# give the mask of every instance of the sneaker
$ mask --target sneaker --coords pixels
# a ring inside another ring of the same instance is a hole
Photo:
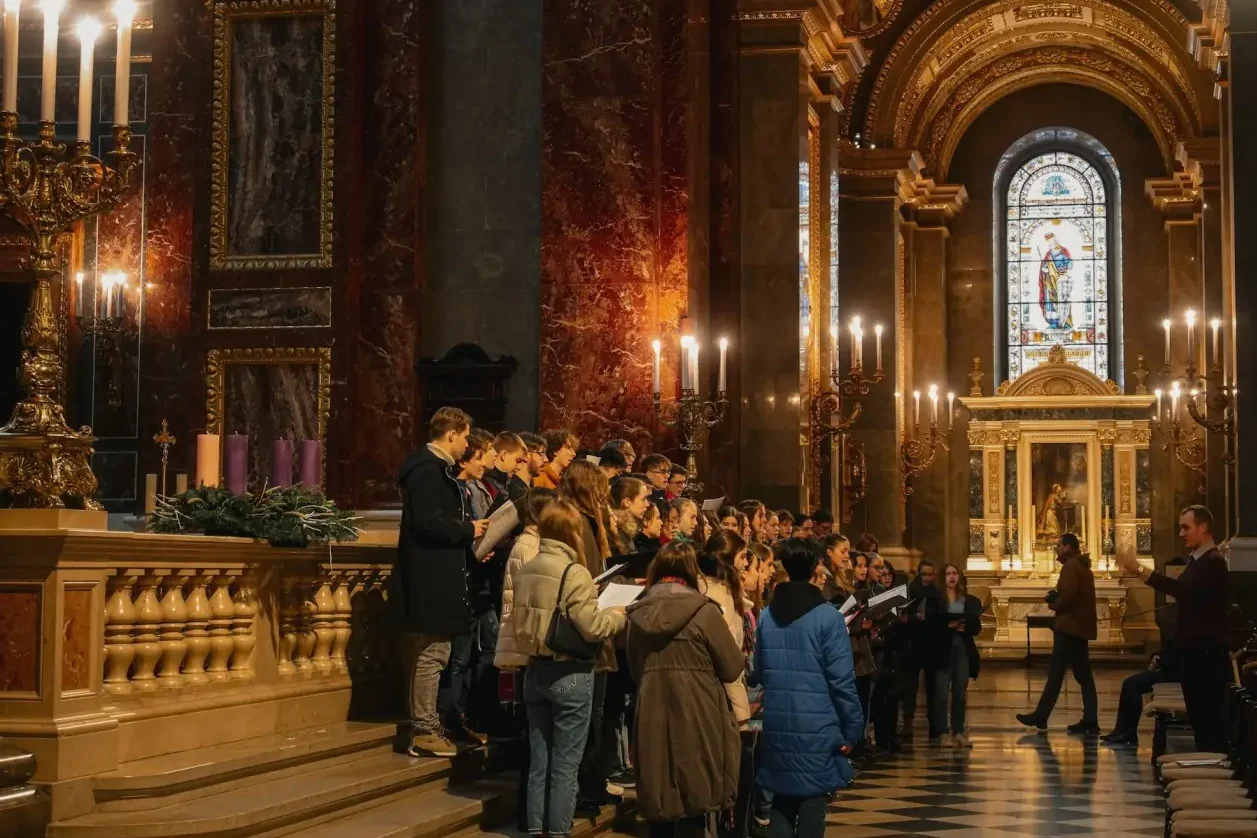
[[[1097,723],[1091,722],[1080,721],[1067,727],[1067,732],[1071,734],[1080,734],[1086,736],[1100,736],[1100,729]]]
[[[635,772],[631,769],[625,769],[614,774],[609,778],[609,782],[624,789],[635,788],[636,784]]]
[[[956,735],[954,738],[954,743],[956,747],[963,748],[972,748],[973,745],[971,740],[967,734],[962,733]]]
[[[413,757],[453,757],[459,753],[459,749],[455,742],[443,731],[434,733],[428,732],[416,732],[412,734],[411,743],[408,749],[408,754]]]
[[[1047,722],[1040,720],[1031,713],[1016,714],[1016,720],[1027,727],[1035,728],[1041,732],[1047,731]]]
[[[939,739],[938,743],[940,747],[952,747],[956,745],[956,739],[950,734],[943,734]]]
[[[445,735],[452,741],[461,748],[466,747],[478,747],[483,743],[476,734],[466,723],[465,719],[456,717],[451,723],[445,726]]]
[[[1100,741],[1108,745],[1129,745],[1138,746],[1138,738],[1137,734],[1133,734],[1115,731],[1111,733],[1100,737]]]
[[[621,785],[608,781],[606,784],[606,792],[608,795],[618,797],[622,800],[625,790]]]

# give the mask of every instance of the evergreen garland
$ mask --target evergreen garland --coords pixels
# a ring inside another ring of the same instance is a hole
[[[290,487],[268,487],[257,493],[236,494],[222,487],[204,487],[192,489],[180,495],[158,498],[149,527],[152,532],[170,534],[202,534],[262,539],[276,547],[303,547],[330,542],[356,541],[359,531],[354,523],[357,519],[348,511],[341,510],[320,491],[299,485]]]

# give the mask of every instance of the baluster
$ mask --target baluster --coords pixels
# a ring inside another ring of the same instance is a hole
[[[131,694],[132,686],[128,677],[131,664],[136,654],[132,633],[137,614],[132,598],[132,587],[136,578],[132,576],[119,576],[111,580],[112,589],[105,611],[105,670],[103,684],[106,691],[112,694]]]
[[[312,658],[315,671],[321,675],[329,675],[333,670],[333,664],[330,658],[330,652],[335,636],[333,625],[336,607],[331,587],[328,581],[320,580],[313,583],[314,596],[312,601],[315,609],[310,615],[312,631],[316,640]]]
[[[336,580],[333,597],[334,605],[333,625],[334,635],[330,656],[334,672],[343,674],[348,672],[346,655],[351,633],[350,614],[351,610],[350,593],[350,573],[341,573]]]
[[[256,645],[256,639],[254,635],[254,620],[257,610],[254,580],[247,576],[241,578],[238,582],[234,599],[234,617],[232,628],[234,647],[230,667],[233,678],[239,680],[249,680],[253,678],[252,655]]]
[[[231,576],[215,576],[213,580],[215,587],[209,601],[212,616],[209,622],[210,651],[208,664],[206,670],[211,681],[219,682],[227,680],[231,677],[228,668],[228,660],[234,648],[234,642],[231,635],[231,627],[234,617],[234,607],[230,593]]]
[[[316,636],[313,629],[313,618],[317,611],[317,606],[314,601],[313,580],[306,578],[299,580],[295,588],[298,598],[297,631],[297,643],[294,658],[294,664],[298,672],[305,677],[310,677],[316,672],[312,658],[316,643]]]
[[[353,674],[366,674],[369,657],[367,624],[368,612],[368,594],[370,583],[370,576],[368,572],[362,576],[355,583],[350,594],[350,608],[349,621],[352,628],[346,650],[348,669]]]
[[[162,619],[160,630],[160,641],[161,653],[157,670],[157,679],[159,684],[166,689],[180,689],[183,685],[181,674],[183,660],[187,653],[188,647],[184,634],[188,613],[183,594],[183,584],[187,581],[185,576],[169,576],[164,579],[164,594],[161,601]]]
[[[202,574],[191,577],[189,593],[186,599],[187,617],[185,636],[188,650],[184,665],[183,679],[186,684],[197,686],[210,683],[210,679],[205,670],[205,663],[210,651],[209,627],[212,616],[212,610],[206,590],[210,578]]]
[[[298,644],[298,625],[300,614],[300,604],[294,589],[296,579],[286,578],[282,582],[282,589],[280,597],[280,633],[277,654],[277,671],[280,676],[292,676],[297,672],[293,660]]]
[[[134,626],[135,636],[134,646],[135,650],[134,671],[131,681],[133,689],[138,692],[151,692],[159,689],[154,670],[162,651],[157,632],[163,617],[162,607],[156,592],[159,580],[156,576],[146,575],[138,579],[139,592],[135,602],[136,617]]]

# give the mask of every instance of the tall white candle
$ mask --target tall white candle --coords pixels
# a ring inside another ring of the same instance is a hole
[[[2,109],[6,112],[17,112],[17,82],[18,72],[20,0],[4,0],[5,8],[4,28],[3,89]]]
[[[100,278],[98,285],[103,284],[103,289],[98,287],[97,291],[98,295],[103,297],[102,301],[97,305],[103,305],[104,313],[104,317],[108,318],[112,316],[112,292],[113,274],[104,274]]]
[[[1196,320],[1196,311],[1188,309],[1184,315],[1187,328],[1187,359],[1189,363],[1195,358],[1194,349],[1194,328]]]
[[[114,305],[115,316],[121,318],[123,315],[123,308],[127,276],[123,271],[116,274],[116,279],[114,287],[115,298]]]
[[[830,339],[829,366],[832,374],[838,373],[838,340],[839,332],[838,327],[835,325],[830,327]]]
[[[701,389],[699,374],[699,352],[700,346],[696,340],[692,343],[691,360],[692,364],[691,381],[691,386],[696,392]]]
[[[657,397],[661,391],[661,343],[658,339],[652,340],[653,358],[653,392]]]
[[[90,142],[92,119],[92,101],[94,58],[94,48],[101,29],[101,24],[94,18],[88,17],[81,20],[78,26],[78,32],[81,44],[81,56],[79,80],[78,123],[77,139],[79,143]]]
[[[931,401],[931,421],[933,426],[937,428],[938,420],[938,408],[939,402],[938,389],[937,385],[931,384],[928,391],[928,394]]]
[[[1178,403],[1180,392],[1179,384],[1175,383],[1171,389],[1171,404],[1170,417],[1171,421],[1178,421],[1179,407]]]
[[[1162,322],[1164,333],[1165,342],[1164,355],[1164,363],[1167,368],[1171,365],[1171,336],[1172,322],[1170,318],[1165,318]]]
[[[719,341],[720,356],[719,360],[718,393],[725,393],[727,380],[726,376],[727,366],[727,359],[728,339],[722,336]]]
[[[129,125],[130,64],[133,21],[136,11],[135,0],[117,0],[114,6],[114,13],[117,20],[117,50],[115,71],[116,75],[115,109],[114,124],[119,125]]]
[[[57,77],[57,54],[59,31],[59,17],[64,6],[64,0],[42,0],[41,6],[44,16],[44,33],[42,79],[41,122],[55,122],[55,100]]]
[[[950,431],[952,424],[954,407],[955,393],[950,391],[947,394],[948,411],[947,409],[947,422],[946,426],[948,431]]]
[[[1088,542],[1086,520],[1086,506],[1081,504],[1079,505],[1080,523],[1080,534],[1084,542]]]
[[[875,325],[874,329],[876,341],[875,355],[876,371],[880,373],[883,368],[882,341],[883,331],[883,327],[880,323]]]
[[[857,334],[859,326],[859,316],[852,319],[850,329],[849,327],[851,349],[850,350],[851,356],[849,360],[849,365],[852,370],[859,366],[858,355]]]
[[[76,294],[75,311],[76,316],[80,317],[84,316],[84,297],[83,295],[85,274],[81,272],[76,272],[75,279],[76,284],[75,289]]]
[[[1156,404],[1156,420],[1160,423],[1163,417],[1163,393],[1162,389],[1158,388],[1155,390]]]
[[[1212,338],[1212,363],[1214,367],[1221,367],[1221,359],[1219,353],[1219,332],[1221,324],[1221,320],[1215,317],[1211,320]]]
[[[919,428],[919,422],[920,398],[921,395],[919,390],[913,390],[914,406],[914,423],[913,421],[914,428]]]
[[[690,389],[689,372],[690,372],[689,359],[689,344],[690,338],[684,335],[681,339],[680,365],[681,385],[683,391]]]

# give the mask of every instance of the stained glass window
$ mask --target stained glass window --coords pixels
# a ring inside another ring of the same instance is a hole
[[[1008,377],[1010,381],[1045,361],[1053,345],[1062,344],[1069,360],[1108,380],[1110,336],[1108,234],[1109,205],[1104,182],[1096,168],[1083,158],[1070,152],[1052,152],[1035,156],[1013,174],[1008,188],[1006,237]]]

